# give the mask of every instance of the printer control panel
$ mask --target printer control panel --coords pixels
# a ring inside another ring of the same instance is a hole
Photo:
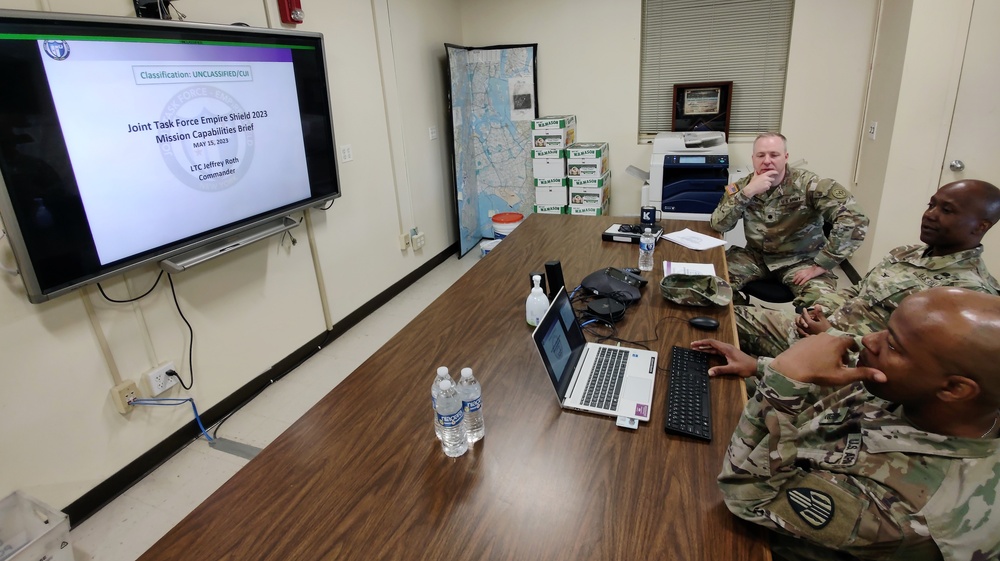
[[[663,156],[663,165],[723,165],[728,166],[729,162],[728,155],[680,155],[668,154]]]

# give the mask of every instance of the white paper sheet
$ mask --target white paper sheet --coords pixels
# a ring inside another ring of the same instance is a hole
[[[724,240],[705,235],[686,228],[678,232],[666,233],[660,237],[688,248],[696,250],[704,250],[724,245]]]
[[[664,276],[672,274],[705,275],[716,275],[714,265],[710,263],[689,263],[664,261],[663,266]]]

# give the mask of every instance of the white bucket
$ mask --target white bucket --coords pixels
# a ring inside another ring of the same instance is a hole
[[[503,238],[510,234],[523,220],[523,215],[515,212],[506,212],[493,215],[492,219],[492,223],[494,234],[494,239],[498,240]]]
[[[494,240],[485,240],[481,241],[479,245],[481,252],[481,256],[484,257],[493,249],[499,244],[501,240],[498,239]]]

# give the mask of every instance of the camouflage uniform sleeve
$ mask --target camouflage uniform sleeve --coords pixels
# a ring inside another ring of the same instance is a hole
[[[799,457],[798,439],[800,428],[820,421],[815,415],[817,398],[824,390],[812,384],[804,384],[784,377],[768,364],[754,396],[749,400],[732,438],[718,481],[728,508],[739,517],[818,546],[815,559],[829,558],[831,549],[862,556],[890,552],[899,546],[902,536],[898,530],[905,521],[890,519],[891,513],[881,510],[875,502],[865,499],[869,494],[864,487],[864,479],[825,470]],[[848,399],[855,389],[847,386],[828,396],[831,403]]]
[[[757,371],[751,376],[744,378],[744,383],[747,395],[751,396],[756,393],[758,383],[762,378],[766,372],[767,367],[774,358],[772,357],[761,356],[757,358]]]
[[[948,285],[994,295],[998,294],[997,288],[988,280],[980,278],[966,279],[960,279],[955,280],[953,283]]]
[[[814,305],[818,305],[823,306],[824,314],[829,317],[829,315],[850,300],[858,296],[859,292],[857,285],[853,285],[834,292],[825,293],[815,300]]]
[[[761,379],[766,373],[767,368],[774,359],[773,357],[766,357],[762,356],[757,358],[757,370],[754,376],[758,379]]]
[[[994,561],[1000,559],[1000,539],[998,533],[996,490],[1000,484],[1000,468],[994,454],[992,458],[982,458],[978,461],[967,461],[960,465],[954,465],[923,510],[936,513],[927,517],[928,527],[942,553],[942,557],[947,560]]]
[[[713,229],[719,232],[727,232],[733,229],[743,215],[743,211],[751,199],[744,194],[742,190],[753,176],[749,175],[727,186],[722,199],[710,218],[710,224]]]
[[[868,217],[863,214],[857,201],[845,188],[831,179],[822,179],[809,186],[809,195],[812,205],[823,215],[825,222],[833,225],[827,241],[814,258],[816,264],[830,271],[854,253],[865,239],[869,222]]]

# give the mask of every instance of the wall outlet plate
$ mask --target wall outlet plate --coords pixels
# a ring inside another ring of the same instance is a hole
[[[353,161],[353,152],[352,145],[349,144],[340,146],[341,161],[345,163]]]
[[[112,401],[120,414],[125,414],[132,410],[134,406],[130,404],[134,400],[140,398],[139,389],[134,381],[129,380],[119,384],[112,388],[111,393]]]
[[[176,372],[173,362],[168,362],[147,372],[143,376],[150,396],[154,397],[159,395],[179,383],[179,377],[167,375],[167,372],[172,370]]]

